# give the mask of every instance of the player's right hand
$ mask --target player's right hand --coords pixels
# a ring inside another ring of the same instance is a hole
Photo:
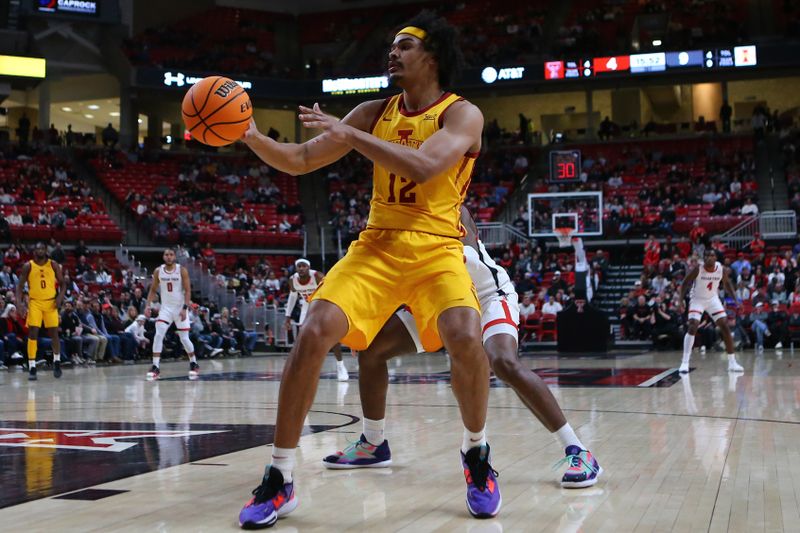
[[[260,134],[256,125],[255,121],[251,118],[248,128],[242,136],[241,140],[247,144],[250,141],[258,137]]]
[[[284,328],[288,331],[292,330],[291,329],[291,319],[287,318],[284,324]]]

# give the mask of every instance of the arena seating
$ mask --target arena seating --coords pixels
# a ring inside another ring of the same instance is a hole
[[[168,157],[157,163],[128,162],[121,158],[113,160],[95,159],[93,163],[100,179],[116,199],[138,215],[140,205],[146,208],[139,218],[153,217],[167,226],[160,240],[170,244],[189,239],[182,239],[177,223],[182,217],[189,221],[192,214],[216,204],[224,207],[228,216],[247,214],[256,217],[258,225],[256,230],[232,229],[224,230],[206,217],[197,222],[191,222],[192,232],[200,242],[222,246],[243,247],[265,246],[294,247],[302,245],[302,233],[297,231],[282,232],[277,228],[284,218],[295,228],[302,226],[296,179],[286,174],[274,172],[268,177],[280,192],[268,202],[243,201],[245,189],[255,190],[259,187],[257,179],[247,174],[247,170],[255,161],[250,158],[210,159],[210,166],[204,166],[203,171],[216,172],[216,162],[229,166],[241,181],[236,185],[226,183],[220,175],[206,173],[206,179],[179,181],[180,172],[187,173],[188,159],[184,156]],[[279,213],[278,201],[289,207],[294,213]]]
[[[274,25],[286,19],[289,15],[244,9],[217,7],[163,27],[148,30],[126,44],[125,49],[131,61],[138,65],[151,65],[167,68],[178,67],[229,73],[267,76],[274,73],[272,55],[275,49],[275,38]]]
[[[31,215],[33,223],[10,226],[11,238],[23,241],[48,241],[52,236],[62,242],[73,242],[81,239],[89,242],[118,243],[123,239],[123,233],[108,214],[102,201],[83,194],[80,190],[86,184],[70,176],[65,182],[54,176],[56,170],[68,172],[68,165],[54,157],[38,155],[30,159],[8,159],[0,161],[0,185],[14,202],[0,205],[2,216],[7,217],[17,210],[21,216]],[[64,227],[38,223],[41,212],[51,214],[65,213]],[[71,183],[72,187],[67,191],[64,183]],[[54,190],[53,182],[60,183],[59,188]]]

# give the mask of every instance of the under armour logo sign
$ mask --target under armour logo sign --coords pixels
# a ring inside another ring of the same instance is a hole
[[[167,86],[172,86],[173,82],[177,87],[181,87],[185,85],[185,75],[181,73],[177,73],[173,75],[170,71],[164,73],[164,84]]]

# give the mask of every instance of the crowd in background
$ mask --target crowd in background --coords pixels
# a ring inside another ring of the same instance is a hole
[[[721,284],[721,297],[727,308],[727,319],[737,343],[743,347],[754,346],[758,349],[787,346],[796,340],[800,331],[800,270],[798,266],[800,243],[775,249],[769,248],[758,233],[741,251],[730,250],[720,240],[709,240],[706,235],[696,232],[692,241],[674,244],[669,237],[662,242],[651,236],[644,245],[644,271],[634,287],[620,302],[619,311],[623,339],[648,340],[673,348],[679,347],[685,327],[685,317],[682,311],[688,305],[680,300],[680,286],[688,272],[695,267],[708,246],[716,250],[721,263],[728,271],[736,292],[732,294]],[[708,316],[704,316],[700,330],[700,343],[709,348],[721,340]]]

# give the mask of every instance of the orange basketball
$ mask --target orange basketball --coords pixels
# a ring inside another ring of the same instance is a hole
[[[199,81],[190,88],[182,101],[182,114],[185,125],[194,139],[211,146],[224,146],[232,143],[241,138],[248,127],[252,114],[252,104],[246,91],[233,80],[220,76],[210,76]]]

